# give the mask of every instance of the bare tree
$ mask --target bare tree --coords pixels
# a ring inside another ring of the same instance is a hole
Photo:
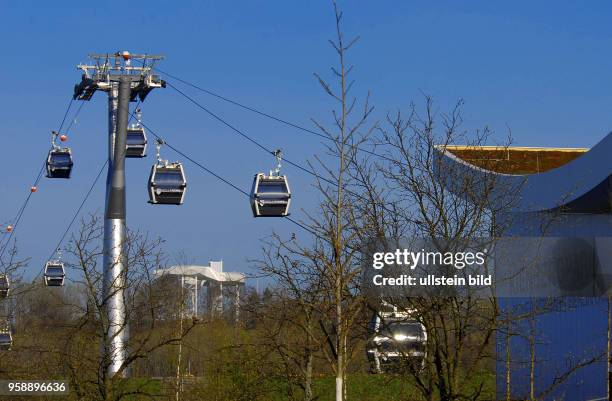
[[[495,217],[500,209],[489,196],[493,182],[463,182],[463,194],[449,194],[441,175],[452,175],[453,171],[440,171],[436,159],[436,148],[459,142],[475,146],[485,144],[492,132],[487,128],[470,133],[462,128],[461,110],[463,102],[459,101],[449,113],[437,113],[432,97],[425,96],[425,105],[422,111],[413,103],[406,118],[400,112],[387,118],[387,126],[381,128],[373,146],[383,157],[363,158],[354,165],[353,176],[359,183],[364,197],[354,199],[361,213],[362,226],[369,227],[371,239],[384,240],[395,243],[403,237],[422,238],[429,240],[438,247],[456,247],[467,241],[490,237],[493,232],[499,231]],[[451,292],[429,296],[417,295],[393,300],[397,305],[413,312],[413,317],[425,326],[427,333],[427,355],[424,366],[407,363],[405,371],[425,400],[481,399],[492,396],[487,385],[491,380],[485,376],[494,362],[493,341],[497,325],[498,307],[495,297],[485,298]]]
[[[373,151],[352,165],[351,175],[358,184],[360,196],[355,196],[352,201],[360,212],[358,225],[368,229],[359,231],[385,244],[396,243],[403,236],[429,239],[437,248],[478,240],[490,249],[496,242],[495,236],[504,232],[510,222],[506,216],[516,200],[517,188],[501,188],[495,185],[496,174],[476,174],[472,177],[452,170],[439,163],[437,152],[451,144],[461,143],[471,148],[486,145],[495,137],[487,127],[472,132],[463,128],[461,99],[448,113],[439,112],[430,96],[425,95],[423,109],[412,103],[406,116],[401,113],[390,115],[371,146],[377,152],[373,158]],[[508,344],[513,336],[525,336],[530,351],[529,370],[530,399],[538,400],[548,395],[578,370],[601,359],[598,353],[569,357],[566,368],[559,371],[552,383],[536,389],[538,332],[535,328],[535,315],[510,313],[501,320],[498,300],[491,293],[489,297],[475,296],[469,292],[455,293],[451,292],[426,297],[419,294],[396,300],[398,307],[407,308],[426,328],[428,336],[425,367],[408,363],[405,371],[425,399],[431,400],[486,399],[494,397],[493,366],[497,362],[494,347],[495,334],[505,335]],[[558,302],[547,300],[552,305],[535,310],[537,315],[568,307]],[[480,160],[484,168],[495,170],[500,160]],[[502,149],[510,147],[511,138],[509,134],[498,147]],[[516,321],[526,321],[527,333],[520,332]],[[510,370],[506,376],[506,388],[511,388]],[[511,364],[510,348],[504,362]],[[452,193],[447,187],[450,181],[454,187]],[[556,215],[542,224],[550,224]]]
[[[313,384],[314,357],[321,351],[321,332],[318,327],[319,312],[323,297],[323,292],[326,288],[324,278],[309,261],[300,256],[300,250],[294,237],[284,242],[278,235],[274,234],[271,239],[264,242],[264,259],[256,262],[263,274],[274,279],[276,284],[273,297],[266,302],[258,305],[251,305],[251,312],[255,312],[261,324],[262,337],[261,344],[274,352],[280,359],[284,378],[288,384],[288,398],[310,401],[314,399]],[[303,397],[293,393],[293,383],[302,389]]]
[[[338,65],[331,68],[333,80],[329,81],[318,74],[314,75],[325,92],[337,106],[332,112],[332,123],[330,127],[319,120],[313,120],[323,135],[331,140],[327,148],[327,158],[316,157],[316,163],[309,165],[313,171],[317,171],[315,187],[321,195],[322,200],[316,213],[308,213],[303,225],[313,234],[312,244],[300,243],[296,240],[283,242],[276,236],[276,244],[268,248],[267,258],[262,265],[263,271],[276,277],[282,287],[304,314],[300,322],[295,322],[304,336],[305,342],[305,363],[300,365],[307,383],[309,379],[313,345],[320,346],[320,350],[335,376],[335,400],[346,400],[346,380],[349,363],[355,352],[356,337],[354,330],[362,313],[363,299],[359,291],[361,272],[359,265],[359,254],[360,228],[356,224],[356,209],[351,200],[355,189],[349,172],[356,159],[357,148],[373,130],[373,126],[368,126],[368,121],[373,109],[369,104],[368,97],[360,107],[351,93],[354,82],[350,77],[353,67],[347,60],[347,53],[358,39],[346,40],[342,28],[342,13],[334,1],[336,36],[330,43],[336,54]],[[312,396],[309,385],[305,385],[307,399]]]
[[[3,294],[0,298],[0,329],[3,333],[7,332],[13,332],[15,329],[15,317],[17,312],[16,307],[17,305],[16,300],[19,296],[26,288],[21,282],[23,271],[28,264],[30,258],[21,258],[18,251],[17,240],[12,237],[12,232],[6,232],[0,239],[0,277],[3,287]],[[2,355],[0,358],[0,375],[10,375],[14,370],[11,366],[16,360],[9,355]],[[5,354],[7,351],[0,351],[0,353]]]
[[[350,201],[351,183],[349,171],[356,158],[358,145],[369,135],[373,128],[366,125],[373,109],[366,98],[360,113],[356,112],[357,101],[350,93],[355,81],[349,78],[354,67],[347,63],[346,54],[358,39],[346,40],[342,30],[342,13],[334,2],[336,29],[336,40],[330,42],[338,58],[338,67],[331,69],[337,84],[333,85],[319,75],[315,74],[321,86],[339,107],[332,112],[334,129],[329,129],[321,122],[314,120],[318,128],[334,142],[327,149],[338,163],[336,168],[331,168],[319,158],[319,165],[328,178],[324,181],[318,176],[316,185],[324,200],[320,205],[321,211],[316,217],[310,216],[310,229],[318,234],[314,246],[310,250],[303,249],[302,255],[311,262],[325,279],[327,288],[320,324],[329,345],[326,354],[336,375],[336,389],[335,400],[340,401],[346,399],[346,376],[349,362],[353,352],[351,345],[351,330],[363,307],[362,299],[357,290],[359,286],[360,272],[358,265],[358,250],[359,228],[356,224],[355,209]]]
[[[100,246],[103,230],[97,217],[93,216],[84,221],[80,230],[72,240],[67,252],[72,259],[69,263],[78,286],[82,289],[85,302],[79,306],[79,314],[68,329],[63,347],[59,350],[74,390],[80,399],[103,400],[120,400],[133,395],[150,395],[147,389],[147,379],[137,385],[121,378],[135,363],[161,348],[179,343],[196,325],[197,321],[188,321],[177,334],[173,322],[161,319],[165,300],[173,297],[166,297],[161,286],[157,285],[153,272],[162,266],[164,258],[160,248],[163,242],[159,239],[150,240],[146,235],[136,232],[129,232],[124,247],[127,259],[124,275],[126,286],[115,290],[122,292],[126,306],[125,327],[120,328],[122,332],[130,332],[129,347],[126,351],[127,356],[118,375],[111,377],[107,376],[108,367],[111,362],[104,343],[110,329],[106,305],[111,294],[103,295],[102,288],[103,274],[100,261],[102,254]]]

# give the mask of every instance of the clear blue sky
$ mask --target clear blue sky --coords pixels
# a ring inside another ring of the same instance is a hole
[[[2,90],[0,98],[0,133],[3,143],[0,189],[1,221],[10,220],[21,203],[49,147],[49,131],[56,128],[80,74],[74,67],[90,53],[123,50],[165,54],[161,68],[215,91],[310,127],[311,116],[329,122],[330,101],[313,78],[313,71],[329,77],[329,66],[336,60],[326,40],[334,35],[334,21],[329,1],[128,1],[70,2],[0,1],[0,38]],[[511,127],[517,146],[592,146],[612,128],[612,26],[609,22],[612,6],[609,2],[518,1],[506,3],[478,1],[460,5],[456,2],[343,1],[346,35],[360,34],[362,39],[350,55],[358,94],[371,90],[377,119],[420,98],[420,90],[434,96],[443,110],[460,97],[466,99],[465,120],[467,128],[488,125],[503,135],[506,125]],[[272,232],[305,234],[285,220],[254,220],[245,198],[187,162],[189,189],[184,207],[157,207],[147,204],[146,181],[152,160],[152,148],[148,160],[128,159],[128,225],[165,237],[170,254],[182,250],[196,261],[205,263],[211,259],[224,259],[227,269],[248,271],[247,259],[259,256],[259,240]],[[18,237],[22,255],[32,257],[31,272],[37,271],[52,249],[106,156],[106,98],[98,94],[85,106],[70,138],[76,161],[71,181],[43,179],[20,224]],[[153,91],[143,108],[145,122],[208,166],[248,191],[253,173],[270,168],[274,160],[192,106],[170,89]],[[194,93],[204,104],[270,147],[281,147],[289,159],[304,162],[323,149],[317,139],[227,105],[205,95]],[[315,210],[316,198],[309,177],[287,165],[294,195],[293,217],[301,218],[300,208]],[[103,209],[103,178],[84,211]]]

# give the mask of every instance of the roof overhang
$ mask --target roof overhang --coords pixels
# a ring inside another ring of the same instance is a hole
[[[221,272],[209,266],[193,265],[180,265],[178,266],[174,266],[164,269],[159,269],[154,272],[155,276],[159,278],[166,276],[175,276],[196,278],[203,281],[210,281],[218,283],[233,284],[244,284],[246,280],[245,274],[238,272]]]
[[[528,212],[550,210],[565,208],[577,213],[610,213],[612,209],[611,189],[612,185],[612,133],[605,136],[594,148],[539,148],[517,147],[473,146],[441,145],[436,146],[434,167],[439,178],[450,191],[460,196],[464,195],[466,191],[465,182],[478,183],[469,188],[469,195],[472,199],[480,194],[494,199],[498,203],[510,195],[514,197],[512,211]],[[484,190],[493,182],[494,189],[489,192]]]

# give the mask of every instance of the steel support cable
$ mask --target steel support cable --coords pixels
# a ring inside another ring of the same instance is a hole
[[[168,85],[179,93],[192,103],[229,128],[255,145],[271,155],[275,155],[275,151],[263,145],[225,120],[183,92],[168,82]],[[314,172],[284,157],[282,160],[295,167],[301,170],[333,185],[336,184],[332,181]]]
[[[191,87],[202,92],[244,109],[286,125],[296,129],[325,139],[333,142],[338,143],[338,140],[324,134],[291,122],[287,120],[262,111],[255,108],[236,101],[187,81],[162,70],[157,67],[151,67],[156,71],[187,86]],[[388,161],[395,162],[392,158],[358,146],[356,145],[348,144],[346,145],[358,151],[369,154]],[[168,84],[174,88],[169,82]]]
[[[68,114],[71,108],[74,101],[74,97],[73,99],[72,95],[66,111],[63,117],[57,132],[61,132],[62,129],[66,120]],[[79,110],[80,112],[80,107]],[[76,119],[76,114],[75,117]]]
[[[82,101],[77,110],[75,114],[71,120],[70,123],[66,129],[65,132],[69,132],[72,127],[76,121],[77,118],[81,111],[81,110],[86,103],[85,101]]]
[[[70,222],[64,231],[57,244],[54,249],[50,255],[46,260],[47,261],[51,260],[61,245],[81,211],[83,207],[87,201],[99,179],[102,174],[108,163],[108,158],[102,166],[98,172],[89,188],[76,211],[73,216]],[[40,272],[44,271],[44,265],[42,269],[33,280],[34,281],[40,276]]]
[[[193,88],[232,104],[247,110],[308,133],[318,136],[338,144],[338,140],[331,137],[304,127],[281,118],[243,104],[184,80],[157,67],[151,67],[153,70]],[[274,155],[274,152],[262,145],[231,125],[187,95],[167,81],[168,85],[197,106],[219,121],[267,152]],[[396,161],[389,157],[351,144],[347,144],[350,148],[396,163]],[[335,183],[287,159],[283,159],[288,163],[322,180],[334,185]],[[290,218],[286,217],[291,221],[314,234],[318,236],[316,233]],[[355,194],[356,193],[347,190],[348,193],[363,199],[363,197]],[[394,212],[384,206],[382,207],[386,210]],[[238,191],[245,192],[238,188]]]
[[[8,236],[6,242],[2,246],[0,253],[0,262],[4,255],[5,251],[10,243],[18,226],[20,221],[33,193],[34,192],[30,191],[18,211],[15,217],[11,223],[12,228]]]
[[[76,211],[73,216],[70,222],[64,231],[54,250],[50,255],[47,260],[50,260],[58,249],[59,249],[66,236],[70,230],[75,221],[92,192],[99,179],[102,174],[108,163],[108,159],[106,159],[104,163],[98,172],[89,188]]]
[[[26,208],[32,196],[33,192],[31,188],[26,198],[19,209],[19,210],[14,219],[11,221],[12,229],[6,241],[0,250],[0,260],[1,260],[12,239],[21,219]],[[62,129],[66,121],[66,119],[72,107],[74,100],[72,96],[65,111],[61,121],[57,132],[61,132]],[[46,160],[42,165],[31,187],[37,187],[43,174],[46,164]],[[73,121],[74,121],[80,112],[82,105],[81,105],[75,114]],[[70,126],[71,128],[73,124],[71,122]]]
[[[46,261],[51,260],[57,251],[60,247],[82,209],[89,197],[94,188],[102,173],[106,167],[109,161],[107,159],[100,169],[94,180],[85,195],[76,211],[73,216],[70,222],[64,231],[57,244]],[[135,107],[135,110],[139,106],[141,102],[139,100]],[[67,129],[68,131],[75,120],[73,119],[70,125]],[[83,102],[80,106],[78,111],[84,106],[85,102]],[[35,279],[40,275],[40,271]],[[133,116],[133,112],[130,120],[130,122]]]
[[[169,143],[155,132],[152,128],[141,122],[141,125],[155,137],[158,139],[163,141],[163,143],[176,153],[188,160],[203,170],[216,178],[234,189],[249,198],[250,198],[250,194],[228,180],[211,170],[177,148]],[[283,216],[285,218],[303,229],[320,238],[319,234],[314,231],[306,226],[291,218],[287,216]]]
[[[338,144],[338,140],[331,137],[304,127],[281,118],[246,105],[228,98],[212,91],[208,90],[167,72],[157,67],[150,67],[154,70],[170,78],[180,82],[195,89],[247,110],[308,133],[318,136]],[[235,131],[239,133],[258,146],[269,152],[270,150],[257,143],[225,122],[182,92],[170,83],[166,83],[189,100]],[[350,148],[372,155],[391,162],[397,165],[398,161],[384,155],[362,148],[352,144],[345,144]],[[301,166],[294,163],[289,160],[285,159],[288,163],[333,185],[334,183]],[[347,190],[348,193],[363,199],[363,196],[357,195],[353,192]],[[384,210],[394,213],[396,212],[383,205]]]
[[[183,92],[170,83],[167,84],[179,93],[192,103],[229,128],[254,144],[258,147],[270,154],[275,155],[275,152],[260,143],[248,135],[214,113],[209,109],[202,105],[194,99]],[[318,179],[327,183],[333,186],[337,185],[337,183],[323,176],[288,159],[283,157],[283,160],[289,164],[311,175]],[[351,195],[360,199],[365,200],[364,196],[356,193],[344,187],[344,191]],[[391,213],[396,213],[396,211],[390,209],[384,205],[380,205],[383,209]]]

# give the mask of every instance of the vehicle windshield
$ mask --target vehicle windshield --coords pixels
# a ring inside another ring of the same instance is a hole
[[[127,138],[127,143],[131,145],[142,144],[144,144],[144,136],[142,132],[140,131],[128,131]]]
[[[286,187],[283,182],[261,182],[258,189],[258,193],[262,194],[263,193],[285,193],[287,192]]]
[[[379,335],[387,337],[394,338],[399,336],[404,337],[412,338],[419,337],[423,337],[423,330],[421,325],[417,322],[409,322],[391,322],[386,325],[380,327]]]
[[[52,266],[47,268],[47,275],[54,276],[60,276],[64,274],[63,268],[59,267]]]
[[[51,163],[55,166],[65,166],[70,164],[71,162],[71,158],[69,154],[67,153],[54,153],[56,154],[52,154],[51,161]]]
[[[180,170],[163,170],[159,171],[155,175],[155,184],[159,186],[166,186],[177,187],[182,185],[183,181],[182,176]]]

